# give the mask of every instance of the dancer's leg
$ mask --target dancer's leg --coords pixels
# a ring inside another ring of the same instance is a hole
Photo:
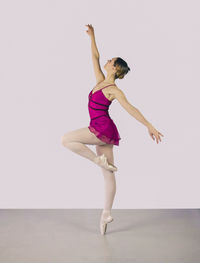
[[[109,171],[103,168],[101,168],[103,173],[104,179],[104,209],[102,214],[105,218],[110,215],[116,191],[116,183],[115,176],[114,172]],[[96,147],[96,151],[98,155],[100,155],[104,153],[107,158],[109,163],[114,164],[113,145],[111,144],[108,144],[104,145],[97,145]]]
[[[71,131],[65,134],[61,137],[61,141],[62,145],[74,152],[94,162],[96,161],[97,155],[88,147],[84,144],[95,145],[103,145],[107,144],[103,142],[99,139],[90,131],[88,127],[84,127],[76,130]]]

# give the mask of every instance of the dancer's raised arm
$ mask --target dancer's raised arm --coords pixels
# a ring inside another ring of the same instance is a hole
[[[91,24],[89,25],[90,24],[86,25],[88,28],[87,32],[91,39],[91,44],[92,58],[94,69],[96,79],[97,83],[97,84],[105,79],[105,77],[102,71],[100,66],[99,59],[100,55],[97,48],[95,38],[94,29]]]

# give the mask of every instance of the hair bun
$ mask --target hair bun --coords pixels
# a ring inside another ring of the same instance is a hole
[[[117,68],[117,72],[115,74],[115,79],[120,78],[118,79],[123,79],[124,77],[128,72],[129,70],[130,72],[130,69],[127,63],[122,58],[118,57],[117,58],[114,63],[114,66]]]

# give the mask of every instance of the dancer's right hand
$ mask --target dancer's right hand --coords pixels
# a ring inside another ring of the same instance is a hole
[[[89,27],[87,28],[89,29],[85,32],[87,32],[89,36],[93,36],[94,34],[94,29],[91,24],[89,24],[85,26]]]

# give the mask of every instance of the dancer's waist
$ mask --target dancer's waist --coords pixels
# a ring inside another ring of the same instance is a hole
[[[107,113],[106,115],[105,113],[100,115],[94,116],[96,115],[90,115],[90,119],[92,120],[100,118],[104,118],[105,117],[111,119],[109,114]]]

